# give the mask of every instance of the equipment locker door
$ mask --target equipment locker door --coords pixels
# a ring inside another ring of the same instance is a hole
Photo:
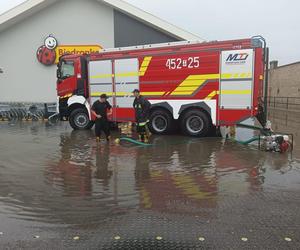
[[[89,76],[90,84],[91,104],[92,104],[98,99],[101,94],[105,94],[109,96],[110,97],[108,100],[112,106],[113,104],[113,99],[111,98],[113,95],[113,89],[112,68],[112,61],[110,60],[103,60],[101,61],[91,61],[89,64]]]
[[[253,60],[254,54],[252,49],[245,49],[241,50],[222,51],[221,56],[221,67],[219,104],[221,109],[225,109],[246,110],[252,108],[253,88]]]
[[[114,73],[116,101],[116,109],[117,117],[126,117],[123,112],[128,112],[129,107],[132,110],[134,98],[132,92],[135,89],[139,89],[139,63],[138,58],[131,58],[129,59],[119,59],[114,61]]]

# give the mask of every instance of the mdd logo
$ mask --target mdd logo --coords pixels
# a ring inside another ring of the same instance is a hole
[[[226,60],[226,63],[229,64],[241,64],[245,63],[247,59],[249,56],[249,54],[247,53],[231,53],[233,54],[229,54]]]

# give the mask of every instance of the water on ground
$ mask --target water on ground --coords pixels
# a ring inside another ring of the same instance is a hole
[[[0,249],[253,249],[300,249],[300,138],[299,134],[300,120],[279,115],[271,112],[270,117],[276,129],[294,133],[295,145],[293,155],[258,151],[255,145],[246,146],[216,138],[193,138],[177,135],[152,137],[153,147],[140,147],[123,141],[119,146],[113,140],[108,144],[104,142],[96,143],[93,131],[72,131],[67,123],[51,124],[39,122],[0,122]],[[245,139],[252,135],[252,131],[238,129],[238,136]],[[119,137],[119,132],[113,132],[113,138]]]

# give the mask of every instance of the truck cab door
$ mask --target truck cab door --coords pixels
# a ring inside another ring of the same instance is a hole
[[[59,73],[59,77],[57,81],[57,90],[58,96],[62,97],[67,95],[71,95],[75,92],[77,87],[76,85],[77,81],[76,74],[76,69],[78,64],[76,60],[75,61],[71,60],[64,60],[60,63],[58,71],[60,71]]]

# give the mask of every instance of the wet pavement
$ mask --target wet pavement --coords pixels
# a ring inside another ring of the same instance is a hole
[[[258,151],[255,145],[245,146],[229,141],[224,142],[221,138],[192,138],[180,136],[152,136],[153,147],[140,147],[123,142],[119,146],[112,141],[108,146],[104,141],[97,145],[92,131],[72,131],[67,123],[51,125],[40,122],[0,122],[0,249],[255,249],[300,249],[300,145],[298,132],[300,121],[293,115],[285,120],[276,112],[270,114],[270,118],[277,129],[294,133],[296,143],[293,155]],[[238,130],[239,136],[248,137],[253,132]],[[114,132],[113,137],[118,138],[118,133]]]

